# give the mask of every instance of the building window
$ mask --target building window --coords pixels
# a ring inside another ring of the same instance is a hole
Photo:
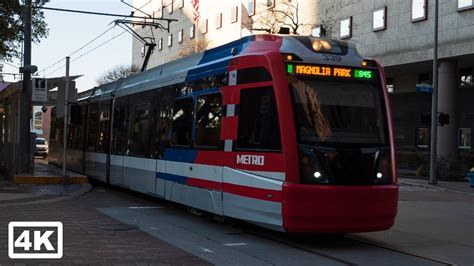
[[[216,29],[218,29],[222,28],[222,13],[220,13],[216,15],[216,22],[215,20]]]
[[[323,31],[323,29],[321,25],[317,26],[312,29],[312,36],[315,37],[324,37],[323,34],[324,36]]]
[[[425,20],[427,19],[427,0],[412,0],[411,5],[411,21],[414,22]]]
[[[195,26],[194,24],[190,26],[189,31],[189,38],[192,39],[195,37]]]
[[[429,139],[428,136],[428,128],[416,128],[416,146],[422,148],[427,148]]]
[[[386,84],[387,88],[386,88],[388,93],[393,93],[394,91],[394,82],[393,78],[387,78],[386,80]]]
[[[171,47],[172,45],[172,34],[168,35],[168,42],[167,43],[168,47]]]
[[[158,49],[160,52],[163,48],[163,38],[160,38],[158,44]]]
[[[340,22],[340,38],[343,39],[350,38],[352,34],[352,17],[347,17],[349,18],[342,19]]]
[[[168,5],[168,13],[171,14],[172,14],[174,10],[174,5],[173,7],[174,3],[174,0],[171,0]]]
[[[183,42],[183,37],[184,31],[182,30],[181,29],[178,33],[178,42],[181,43]]]
[[[252,16],[255,15],[255,0],[247,0],[247,8],[248,16]]]
[[[386,15],[387,9],[386,7],[382,7],[384,8],[376,9],[373,13],[373,31],[377,31],[386,29]]]
[[[235,6],[231,8],[231,13],[230,15],[231,23],[234,23],[238,21],[238,6]]]
[[[472,0],[458,0],[457,7],[458,11],[461,11],[470,9],[474,8],[474,1]]]
[[[180,9],[184,8],[184,0],[178,0],[178,6]]]
[[[460,69],[460,86],[463,87],[470,87],[474,86],[473,72],[473,68],[463,68],[465,69]]]
[[[222,101],[221,98],[221,93],[211,94],[200,96],[197,101],[196,123],[195,134],[195,146],[218,147],[220,140],[221,112]]]
[[[268,0],[266,1],[266,5],[268,8],[272,8],[275,7],[275,0]]]
[[[208,19],[203,19],[201,22],[201,26],[200,24],[202,34],[206,34],[208,31]]]
[[[459,128],[458,133],[458,147],[462,149],[470,149],[471,147],[471,128]]]
[[[145,46],[142,46],[141,49],[141,57],[144,57],[145,55],[146,50],[144,49],[146,49]]]

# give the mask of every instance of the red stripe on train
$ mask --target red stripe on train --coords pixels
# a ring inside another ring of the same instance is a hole
[[[250,187],[238,185],[227,183],[223,183],[223,192],[245,197],[261,200],[275,202],[282,202],[282,192],[274,190]]]
[[[218,191],[222,191],[228,193],[236,195],[250,198],[260,200],[275,202],[282,202],[282,192],[274,190],[258,188],[239,185],[227,183],[221,183],[213,181],[206,180],[194,178],[188,178],[187,185],[206,189],[210,189]]]
[[[194,178],[188,178],[186,184],[190,186],[202,188],[215,190],[220,191],[222,190],[222,183],[218,182],[200,179]]]

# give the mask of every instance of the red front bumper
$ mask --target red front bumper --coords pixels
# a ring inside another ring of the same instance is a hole
[[[285,229],[289,232],[298,233],[344,233],[376,231],[389,229],[393,225],[397,211],[398,195],[398,185],[368,186],[328,186],[285,183],[283,187],[283,224]]]

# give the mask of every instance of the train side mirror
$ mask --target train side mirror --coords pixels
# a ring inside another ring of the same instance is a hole
[[[81,125],[81,106],[76,104],[74,104],[70,106],[70,124],[73,125]]]

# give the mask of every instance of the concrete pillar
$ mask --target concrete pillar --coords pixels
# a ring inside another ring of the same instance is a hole
[[[438,126],[438,132],[437,145],[438,157],[443,157],[456,154],[458,151],[457,138],[458,140],[458,132],[456,114],[456,105],[459,88],[458,87],[457,60],[439,60],[439,75],[438,98],[438,112],[449,114],[450,120],[450,124],[443,126]]]

